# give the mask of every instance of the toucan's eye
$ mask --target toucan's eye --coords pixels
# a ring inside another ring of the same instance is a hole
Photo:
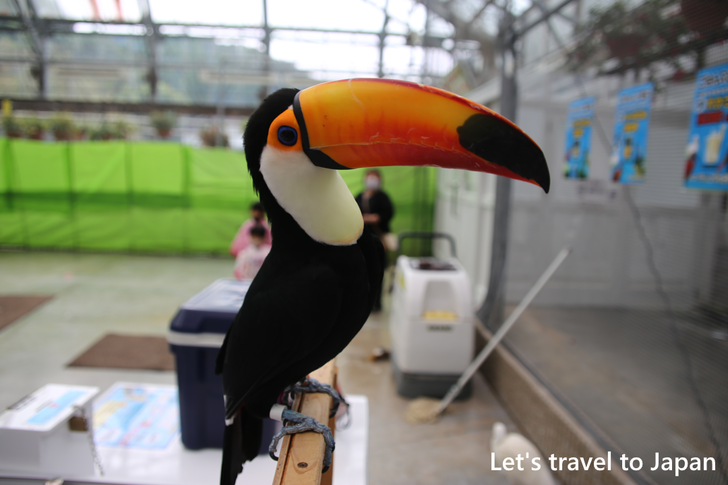
[[[297,130],[289,126],[282,126],[278,128],[277,136],[279,141],[284,145],[288,146],[292,146],[296,144],[298,136]]]

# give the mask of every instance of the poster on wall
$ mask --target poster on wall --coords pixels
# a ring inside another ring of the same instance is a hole
[[[615,124],[611,158],[611,180],[625,184],[643,184],[645,179],[645,162],[646,158],[651,105],[654,89],[652,82],[620,90],[617,97],[617,104],[615,114]]]
[[[686,187],[690,188],[720,190],[728,190],[728,138],[726,134],[728,110],[728,63],[700,70],[697,77],[688,138],[686,148],[684,178]]]
[[[591,136],[594,113],[595,97],[588,97],[570,102],[567,118],[564,176],[570,179],[587,179],[589,175],[589,166],[591,143]]]

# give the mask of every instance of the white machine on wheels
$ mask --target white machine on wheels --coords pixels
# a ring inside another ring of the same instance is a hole
[[[444,259],[427,258],[414,258],[402,255],[397,258],[390,316],[392,365],[398,393],[406,398],[424,396],[440,398],[446,393],[472,361],[474,345],[473,313],[470,282],[467,273],[455,256],[455,242],[450,235],[439,233],[402,233],[400,237],[400,242],[407,238],[444,238],[450,241],[452,257]],[[468,398],[472,390],[468,384],[460,394],[458,398]]]

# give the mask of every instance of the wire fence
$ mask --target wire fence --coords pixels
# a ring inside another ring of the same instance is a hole
[[[506,340],[508,345],[614,457],[627,456],[626,469],[635,482],[647,484],[728,484],[728,218],[727,214],[728,150],[726,97],[728,93],[728,2],[701,0],[648,0],[641,2],[585,1],[572,3],[563,13],[529,32],[521,41],[518,123],[544,148],[552,174],[552,192],[545,196],[525,184],[514,184],[509,235],[506,299],[515,304],[563,245],[573,246],[573,253]]]

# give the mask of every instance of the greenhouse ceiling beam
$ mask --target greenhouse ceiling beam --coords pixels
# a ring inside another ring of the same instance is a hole
[[[151,15],[151,8],[148,0],[139,0],[139,6],[142,13],[142,23],[144,24],[146,32],[145,39],[145,43],[147,54],[147,70],[146,79],[149,85],[151,102],[156,102],[157,96],[158,73],[157,66],[157,48],[159,36],[158,26],[153,21]]]
[[[263,44],[265,49],[264,66],[264,71],[266,75],[269,74],[271,61],[270,51],[271,41],[271,34],[272,32],[268,20],[268,5],[267,0],[262,0],[263,14],[263,32],[264,30]],[[261,88],[261,92],[258,94],[261,101],[268,96],[268,85],[266,85]],[[217,136],[221,136],[220,132]]]
[[[418,2],[426,6],[431,11],[452,25],[455,30],[455,36],[452,36],[453,39],[459,38],[465,40],[474,40],[487,45],[495,42],[492,36],[483,31],[477,32],[470,31],[470,22],[462,19],[457,16],[449,9],[445,3],[436,1],[427,3],[429,0],[418,0]]]
[[[466,22],[465,27],[467,29],[471,29],[473,24],[476,22],[489,6],[494,4],[494,0],[485,0],[479,10],[473,16],[470,20]]]
[[[48,34],[57,33],[73,33],[73,24],[106,25],[136,26],[146,28],[145,24],[115,21],[95,21],[60,19],[43,19],[45,30]],[[209,25],[182,23],[162,23],[156,25],[157,39],[183,37],[192,38],[205,37],[184,34],[178,35],[164,34],[160,32],[166,27],[193,27],[262,31],[264,29],[260,26]],[[365,35],[377,37],[381,36],[381,31],[341,30],[294,27],[270,27],[271,32],[278,31]],[[15,16],[0,15],[0,31],[21,31],[25,29],[22,25],[12,26],[21,19]],[[456,42],[463,41],[475,41],[471,36],[463,36],[455,35],[448,38]],[[101,33],[105,35],[113,35],[138,37],[144,34],[118,33]],[[386,32],[386,36],[401,37],[407,39],[410,34]],[[459,46],[458,50],[479,49],[466,46]],[[259,38],[259,36],[241,36],[241,38]],[[85,32],[75,32],[79,35],[85,35]]]
[[[236,84],[235,76],[246,76],[257,80],[247,84],[259,84],[268,83],[272,85],[280,83],[280,76],[297,75],[301,78],[309,73],[307,71],[285,70],[278,70],[268,73],[268,76],[264,76],[262,71],[254,71],[241,65],[238,69],[226,69],[226,78],[229,84]],[[48,60],[47,63],[51,66],[66,66],[70,69],[87,67],[115,69],[139,67],[139,63],[134,61],[120,60],[116,61],[100,60],[64,59],[66,60]],[[157,64],[158,69],[178,69],[201,70],[206,69],[218,72],[220,65],[208,63],[165,63]],[[356,71],[341,69],[327,69],[313,70],[315,71],[359,75],[365,76],[377,74],[373,71]],[[12,63],[25,64],[34,62],[34,59],[18,57],[0,57],[0,63]],[[405,72],[385,71],[384,76],[403,77],[419,76],[420,72]],[[311,85],[321,82],[311,78]]]
[[[55,31],[64,32],[69,32],[69,26],[76,24],[106,25],[135,26],[146,26],[142,23],[138,22],[110,21],[100,21],[69,19],[54,19],[47,18],[42,21],[49,32]],[[283,27],[269,26],[271,32],[276,31],[306,32],[327,33],[352,34],[379,36],[380,31],[373,31],[338,29],[329,29],[309,27]],[[255,25],[205,24],[183,23],[165,23],[154,23],[160,30],[164,27],[187,27],[214,28],[236,30],[256,30],[260,31],[265,30],[263,26]],[[9,21],[13,22],[22,20],[19,16],[0,15],[0,21]],[[397,32],[386,32],[387,36],[403,37],[405,38],[410,34]],[[165,37],[177,37],[177,35],[167,35],[160,32],[160,36]],[[126,35],[135,36],[134,34],[121,33],[113,35]],[[454,39],[457,40],[475,40],[468,38]],[[8,28],[12,30],[19,30],[17,29]]]
[[[30,39],[30,45],[36,55],[40,56],[43,51],[43,47],[40,35],[34,21],[34,16],[30,15],[30,10],[32,7],[29,0],[26,2],[27,8],[22,7],[20,0],[10,0],[19,13],[19,16],[13,18],[21,21],[24,30],[28,32]]]
[[[559,13],[562,9],[573,2],[575,0],[562,0],[561,2],[551,9],[546,11],[542,13],[542,16],[538,19],[529,23],[522,27],[514,30],[515,37],[522,37],[529,31],[533,28],[539,25],[547,20],[552,16]],[[516,18],[509,27],[512,27],[517,20]]]
[[[449,37],[455,40],[470,40],[477,41],[480,45],[480,52],[487,70],[494,65],[496,52],[496,39],[485,31],[481,30],[475,31],[471,28],[471,24],[455,15],[449,7],[447,3],[436,1],[430,2],[427,5],[428,0],[416,0],[421,4],[425,5],[433,13],[452,25],[455,30],[454,36]]]
[[[543,0],[532,0],[532,4],[521,16],[525,15],[528,12],[535,8],[537,8],[543,12],[547,12],[549,7],[545,4]],[[577,24],[578,22],[576,19],[560,11],[553,14],[558,16],[572,24]]]
[[[560,50],[565,51],[565,45],[561,37],[552,23],[551,18],[547,18],[545,21],[551,34],[557,45]],[[543,13],[547,13],[547,8],[538,0],[532,0],[538,5],[539,9],[541,9]]]
[[[31,47],[35,55],[35,64],[31,69],[31,75],[38,81],[37,89],[38,97],[42,99],[46,98],[47,86],[47,70],[45,40],[36,23],[37,17],[35,9],[32,0],[26,0],[25,9],[21,4],[20,0],[11,0],[20,16],[25,31],[30,38]]]
[[[382,27],[378,35],[379,37],[378,67],[378,71],[377,76],[381,78],[385,77],[384,68],[384,52],[386,44],[386,40],[387,34],[386,29],[390,19],[388,12],[389,0],[386,0],[385,5],[383,9],[384,20],[383,21]]]
[[[144,102],[140,103],[122,102],[104,102],[61,100],[47,100],[16,98],[10,97],[14,110],[47,111],[82,112],[94,112],[98,113],[113,112],[140,114],[147,114],[152,111],[161,110],[169,110],[180,114],[201,115],[214,115],[217,110],[217,105],[187,104],[173,104]],[[253,113],[255,107],[235,106],[226,106],[226,112],[227,116],[248,116]]]

